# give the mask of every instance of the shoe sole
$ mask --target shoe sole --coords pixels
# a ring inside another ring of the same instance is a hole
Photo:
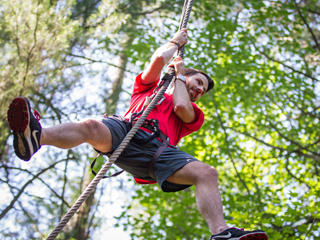
[[[239,238],[238,240],[268,240],[268,237],[266,233],[251,233],[249,234],[248,234]]]
[[[31,135],[31,131],[29,126],[30,120],[30,107],[28,101],[22,97],[18,97],[13,100],[8,109],[7,116],[10,128],[13,132],[14,136],[14,147],[16,155],[21,159],[25,161],[29,161],[33,152],[33,147],[32,142],[30,137]]]

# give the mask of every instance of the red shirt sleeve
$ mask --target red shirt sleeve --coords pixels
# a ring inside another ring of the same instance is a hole
[[[147,91],[156,87],[159,80],[151,84],[145,84],[143,83],[141,78],[142,74],[141,72],[136,78],[135,81],[133,90],[133,94],[146,92]]]
[[[136,78],[134,83],[133,90],[131,97],[131,100],[129,108],[126,113],[124,117],[126,117],[130,114],[134,112],[137,112],[141,110],[143,106],[145,100],[147,96],[151,95],[151,94],[155,87],[156,88],[158,81],[155,82],[151,84],[146,85],[145,83],[144,85],[141,78],[142,74],[141,72]]]
[[[204,115],[202,111],[195,103],[191,102],[192,105],[194,109],[195,113],[195,118],[194,122],[188,123],[184,123],[185,127],[189,129],[190,131],[195,132],[193,131],[198,131],[200,129],[204,122]]]

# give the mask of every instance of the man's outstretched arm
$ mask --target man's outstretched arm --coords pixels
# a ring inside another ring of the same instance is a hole
[[[188,39],[187,30],[186,28],[180,30],[176,33],[172,39],[172,42],[169,42],[162,46],[156,50],[152,57],[149,65],[145,71],[143,73],[141,78],[144,84],[148,85],[156,81],[160,78],[161,72],[163,68],[170,60],[178,49],[178,45],[181,46],[187,43]],[[173,43],[173,42],[175,42],[178,44]]]

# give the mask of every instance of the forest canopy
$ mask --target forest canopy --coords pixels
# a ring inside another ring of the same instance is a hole
[[[229,225],[249,229],[261,229],[267,232],[270,239],[318,239],[320,235],[320,127],[320,2],[316,0],[204,0],[195,1],[188,27],[189,41],[186,47],[185,62],[187,66],[205,71],[215,80],[215,88],[197,102],[205,115],[205,123],[199,131],[183,139],[179,145],[180,149],[217,168],[226,221]],[[104,114],[123,114],[128,107],[134,79],[147,65],[156,48],[170,40],[171,36],[178,30],[183,1],[153,0],[116,1],[110,0],[23,0],[2,0],[0,4],[0,74],[1,78],[0,85],[0,183],[2,194],[0,201],[0,234],[6,239],[43,239],[49,234],[88,184],[93,177],[89,169],[95,153],[91,147],[85,144],[71,150],[43,147],[30,162],[23,162],[15,156],[12,144],[13,138],[6,117],[9,104],[16,96],[24,96],[29,98],[34,108],[42,114],[41,125],[47,127],[65,122],[77,121],[92,117],[99,119]],[[207,225],[197,210],[194,187],[177,193],[163,193],[157,185],[145,186],[134,184],[131,176],[125,175],[112,180],[103,180],[60,235],[60,239],[94,239],[101,230],[104,223],[111,223],[110,228],[123,228],[132,239],[209,239],[210,233]],[[105,205],[112,206],[119,211],[114,217],[105,216],[101,211]],[[117,202],[114,196],[122,196],[121,207],[116,207]],[[98,170],[107,158],[100,157],[96,169]]]

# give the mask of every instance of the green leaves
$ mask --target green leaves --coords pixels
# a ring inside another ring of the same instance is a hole
[[[229,225],[253,229],[260,228],[268,232],[270,239],[292,239],[314,237],[319,230],[319,210],[314,207],[320,201],[318,193],[313,190],[318,184],[319,166],[319,131],[317,126],[319,119],[319,75],[318,66],[310,56],[320,56],[316,48],[312,48],[313,42],[311,33],[306,29],[294,3],[284,3],[280,1],[196,1],[193,13],[198,23],[189,27],[190,40],[187,49],[186,61],[189,67],[195,67],[205,71],[215,79],[215,88],[203,97],[198,104],[203,109],[206,121],[201,130],[194,134],[183,139],[181,149],[194,155],[202,161],[213,166],[218,170],[220,186],[226,218]],[[152,226],[156,232],[163,228],[168,235],[174,230],[175,238],[188,239],[199,239],[205,235],[207,239],[210,234],[206,225],[201,216],[195,217],[197,211],[194,207],[194,187],[188,192],[171,194],[185,202],[185,205],[171,204],[175,208],[161,207],[161,212],[153,205],[145,205],[145,212],[153,216],[157,216],[157,220],[150,218],[151,223],[162,221],[172,215],[180,215],[173,223],[185,228],[170,229]],[[319,20],[307,9],[319,7],[316,1],[313,6],[307,6],[302,2],[298,4],[313,31],[318,33]],[[140,201],[153,201],[156,197],[162,200],[156,206],[166,201],[166,195],[160,192],[154,193],[154,188],[140,187],[145,194],[134,197]],[[149,234],[141,232],[137,236],[152,240]],[[159,239],[172,239],[167,236],[163,236]],[[195,227],[200,222],[200,229]]]
[[[283,1],[228,0],[195,1],[188,30],[190,36],[185,59],[187,66],[205,70],[215,81],[215,88],[198,102],[204,113],[206,121],[200,131],[184,138],[180,145],[181,149],[217,168],[226,221],[229,225],[253,229],[259,228],[267,231],[270,239],[317,239],[320,229],[319,204],[320,200],[319,169],[320,160],[319,151],[320,138],[319,121],[319,50],[316,43],[319,39],[319,1]],[[110,95],[109,91],[114,74],[108,71],[108,65],[116,65],[119,54],[126,55],[126,81],[123,88],[128,90],[135,76],[131,73],[143,70],[155,49],[168,40],[177,29],[183,1],[151,1],[78,1],[53,2],[47,1],[2,1],[0,11],[0,42],[2,57],[0,61],[0,97],[1,101],[0,116],[3,120],[0,125],[0,153],[3,164],[17,164],[7,143],[10,133],[5,118],[8,104],[17,95],[29,96],[32,102],[45,116],[45,125],[99,115],[104,110],[100,108]],[[138,186],[132,202],[119,213],[119,225],[123,225],[133,239],[208,239],[210,235],[206,222],[197,210],[194,187],[178,193],[163,194],[158,186]],[[68,167],[54,169],[46,176],[51,182],[48,198],[24,197],[29,201],[37,204],[19,205],[15,222],[34,227],[28,238],[36,238],[40,220],[49,226],[67,210],[66,199],[70,202],[79,195],[82,178],[78,172],[86,172],[87,156],[91,156],[91,149],[80,148],[73,152],[68,152],[66,157],[80,160]],[[13,198],[23,176],[1,165],[1,179]],[[36,162],[38,168],[45,164],[63,157],[59,151],[47,150],[45,160]],[[96,84],[95,77],[104,79],[102,95],[90,94]],[[80,91],[85,78],[89,82],[84,92]],[[92,228],[99,226],[98,220],[92,220]],[[105,160],[100,157],[97,170]],[[88,102],[95,95],[94,104]],[[70,180],[65,176],[71,171]],[[50,219],[46,216],[49,211]],[[123,98],[123,105],[127,104]]]

